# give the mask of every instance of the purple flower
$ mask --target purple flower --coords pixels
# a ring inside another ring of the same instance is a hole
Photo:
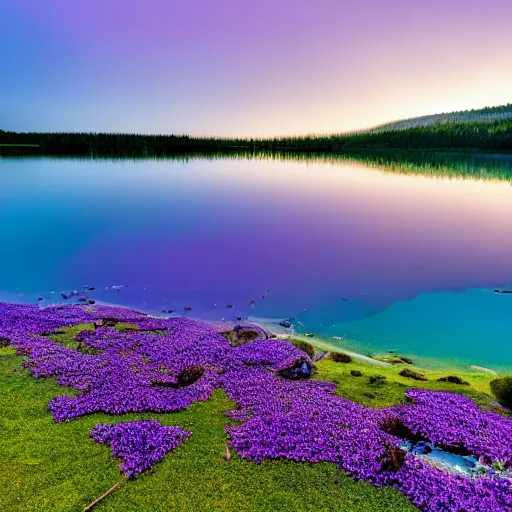
[[[48,406],[56,422],[68,421],[87,414],[101,412],[118,415],[133,412],[164,413],[188,408],[194,401],[207,400],[216,388],[224,389],[237,408],[225,414],[239,424],[226,427],[230,446],[241,456],[254,462],[284,458],[300,462],[331,462],[354,477],[378,485],[389,485],[401,490],[417,507],[427,512],[499,512],[512,510],[511,481],[505,475],[490,471],[481,476],[460,475],[434,467],[427,460],[399,448],[408,439],[421,439],[445,450],[512,467],[512,421],[495,413],[482,411],[469,399],[459,395],[421,390],[409,390],[406,394],[411,402],[380,410],[368,408],[335,395],[336,387],[331,383],[307,379],[289,380],[301,367],[313,368],[313,362],[304,352],[283,340],[265,339],[264,332],[255,340],[234,348],[208,323],[181,318],[155,319],[128,309],[100,306],[63,306],[40,309],[36,306],[0,304],[0,339],[7,339],[26,359],[24,364],[35,378],[55,377],[60,385],[72,387],[81,392],[76,396],[58,396]],[[110,444],[114,456],[123,460],[122,471],[133,477],[148,468],[177,446],[190,434],[178,427],[164,427],[153,420],[113,425],[96,425],[91,434],[95,440]],[[82,323],[95,323],[95,331],[82,331],[77,337],[79,349],[65,347],[45,336],[63,327]],[[110,326],[119,321],[134,323],[141,329],[120,332]]]
[[[94,427],[89,435],[98,442],[109,444],[112,450],[112,456],[123,461],[119,469],[133,479],[139,474],[147,470],[157,462],[161,461],[165,455],[181,444],[191,433],[177,426],[167,427],[162,425],[156,421],[141,421],[128,423],[120,423],[113,425],[99,424]]]

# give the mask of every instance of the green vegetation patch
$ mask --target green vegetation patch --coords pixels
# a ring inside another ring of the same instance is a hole
[[[75,326],[61,328],[57,334],[53,334],[49,336],[52,340],[70,348],[77,349],[79,348],[79,342],[75,339],[78,334],[82,331],[86,330],[93,331],[95,326],[92,324],[79,324]]]
[[[495,379],[490,382],[490,386],[491,390],[497,399],[500,404],[508,408],[512,408],[512,376],[500,377],[502,378]]]
[[[121,332],[131,330],[139,330],[139,326],[136,324],[129,323],[125,322],[120,322],[115,325],[115,329],[116,329]]]
[[[300,339],[290,338],[285,341],[288,341],[294,345],[296,347],[306,353],[309,357],[313,358],[313,357],[315,353],[315,348],[312,344]]]
[[[400,492],[387,488],[378,488],[345,476],[332,464],[301,464],[289,461],[268,461],[258,464],[241,459],[231,450],[231,460],[226,460],[226,437],[224,426],[228,421],[223,413],[234,406],[222,391],[217,391],[209,401],[196,403],[187,410],[174,414],[132,414],[121,416],[98,414],[59,424],[54,423],[46,405],[55,395],[70,394],[75,392],[58,386],[53,379],[34,379],[21,366],[22,358],[14,355],[11,347],[0,349],[0,426],[2,433],[0,437],[0,511],[78,512],[119,481],[125,482],[119,471],[119,463],[112,458],[108,447],[89,439],[89,432],[96,423],[113,423],[155,418],[164,425],[179,425],[194,433],[191,438],[147,472],[135,480],[124,483],[93,510],[101,512],[188,511],[321,511],[342,510],[350,512],[409,511],[416,510]],[[85,328],[83,324],[58,335],[59,342],[71,343],[75,335]],[[327,361],[324,365],[341,366]]]
[[[446,375],[442,372],[421,369],[422,374],[428,376],[429,381],[418,381],[399,375],[404,366],[400,365],[384,367],[354,360],[350,363],[339,364],[329,359],[323,359],[316,363],[318,371],[314,378],[332,382],[337,385],[339,395],[369,407],[386,407],[404,402],[404,394],[407,389],[416,388],[451,392],[465,395],[473,400],[482,408],[489,409],[492,399],[490,395],[489,384],[493,377],[484,373],[471,372],[459,374],[462,379],[469,382],[470,386],[449,382],[439,382],[438,379]]]
[[[58,424],[54,423],[46,405],[57,395],[75,395],[77,391],[57,386],[55,379],[34,379],[21,365],[22,361],[11,346],[0,348],[0,427],[2,434],[0,438],[0,511],[78,512],[118,482],[120,486],[93,509],[100,512],[191,511],[322,511],[341,510],[350,512],[409,511],[416,510],[402,494],[391,488],[378,488],[346,476],[330,463],[302,464],[284,460],[267,461],[257,464],[242,459],[231,449],[231,459],[226,460],[226,436],[223,425],[231,422],[223,414],[234,406],[222,390],[216,391],[210,400],[193,404],[189,409],[175,414],[131,414],[120,416],[97,414]],[[404,402],[404,392],[411,386],[464,394],[486,409],[490,407],[489,384],[493,376],[478,372],[458,374],[471,385],[465,386],[451,382],[437,382],[446,374],[424,370],[429,382],[414,381],[399,375],[403,365],[383,367],[353,360],[343,365],[329,359],[319,360],[316,378],[333,382],[338,386],[338,394],[369,407],[385,407]],[[109,448],[90,439],[89,432],[98,423],[116,423],[153,418],[165,425],[178,425],[193,432],[192,437],[148,471],[131,482],[120,475],[119,462],[111,457]],[[77,348],[76,335],[82,330],[95,328],[91,323],[64,329],[51,338],[67,346]]]

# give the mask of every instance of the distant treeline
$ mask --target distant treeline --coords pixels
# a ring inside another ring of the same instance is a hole
[[[349,150],[372,149],[411,149],[436,150],[512,152],[512,117],[500,120],[490,121],[441,123],[398,130],[356,132],[345,134],[257,139],[197,138],[181,135],[141,135],[93,133],[32,133],[0,132],[0,155],[21,154],[104,156],[163,156],[186,152],[269,151],[344,152]]]
[[[98,155],[125,156],[163,156],[177,153],[211,151],[227,149],[231,146],[235,149],[244,145],[244,141],[212,138],[195,138],[184,135],[153,135],[131,134],[86,133],[27,133],[5,132],[0,131],[0,153],[12,153],[58,155],[80,155],[93,156]],[[21,146],[29,144],[38,146],[34,147]]]

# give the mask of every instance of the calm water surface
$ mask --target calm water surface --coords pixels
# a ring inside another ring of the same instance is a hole
[[[131,306],[155,313],[171,309],[182,315],[186,306],[193,309],[188,315],[216,319],[249,316],[276,319],[294,316],[297,330],[325,335],[335,343],[366,351],[397,350],[429,357],[441,357],[495,367],[512,366],[512,295],[495,295],[493,288],[512,288],[512,190],[511,181],[479,181],[389,173],[356,161],[329,163],[250,159],[113,161],[58,159],[0,159],[0,295],[4,300],[34,302],[43,295],[46,304],[60,300],[60,292],[95,285],[94,299]],[[118,291],[104,289],[113,285],[126,285]]]

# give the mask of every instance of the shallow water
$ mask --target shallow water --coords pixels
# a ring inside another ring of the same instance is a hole
[[[24,159],[0,159],[0,296],[5,300],[35,302],[40,295],[48,303],[60,299],[60,292],[93,285],[92,298],[155,312],[174,309],[176,313],[215,319],[249,315],[275,318],[296,317],[299,331],[349,338],[351,347],[374,352],[390,349],[430,357],[446,357],[472,364],[512,366],[512,295],[495,295],[493,288],[512,288],[512,185],[507,179],[485,181],[383,171],[377,166],[351,160],[277,161],[260,159],[120,160]],[[103,290],[111,285],[127,285],[119,290]]]

